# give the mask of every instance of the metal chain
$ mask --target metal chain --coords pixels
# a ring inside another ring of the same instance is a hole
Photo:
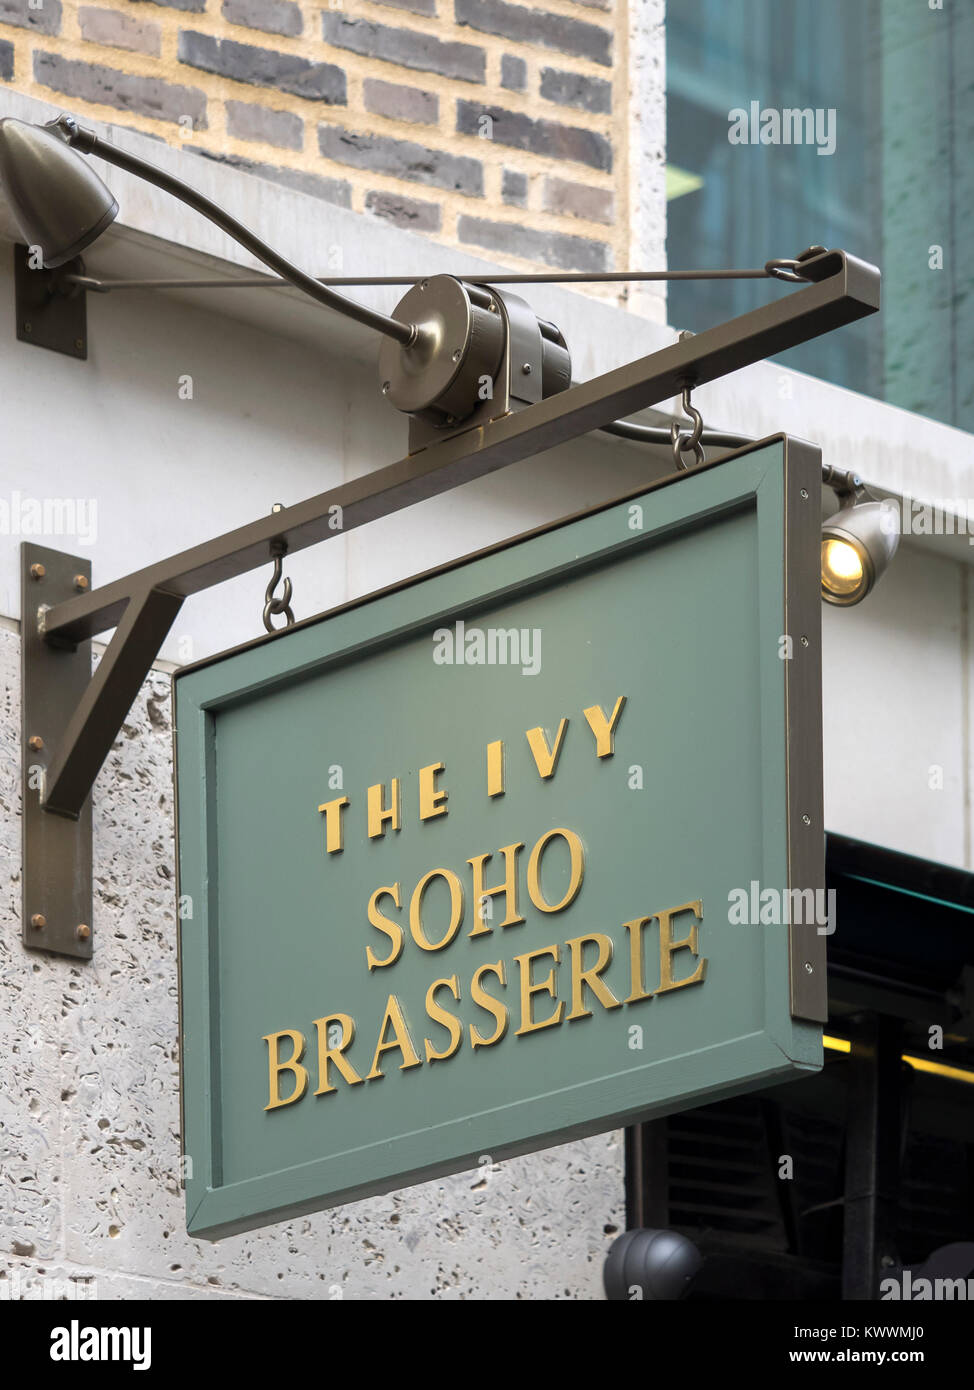
[[[296,620],[290,605],[292,594],[292,583],[290,578],[285,578],[283,592],[280,597],[275,596],[275,591],[282,578],[283,570],[283,559],[287,552],[287,543],[282,540],[271,542],[271,554],[274,562],[272,576],[265,592],[265,601],[262,613],[263,624],[267,632],[282,631],[292,626]],[[281,628],[275,628],[271,617],[284,614],[285,621]],[[272,514],[283,510],[283,504],[277,503],[272,507]]]

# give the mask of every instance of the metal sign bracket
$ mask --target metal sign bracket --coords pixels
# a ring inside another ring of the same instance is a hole
[[[42,800],[52,753],[60,747],[71,717],[92,680],[91,640],[54,646],[41,635],[38,612],[84,591],[90,586],[91,562],[28,542],[22,545],[21,600],[23,860],[23,945],[88,961],[92,954],[92,798],[86,798],[75,817],[51,814],[43,808]]]
[[[87,562],[30,544],[23,547],[22,615],[25,734],[24,773],[25,923],[38,914],[59,923],[57,944],[52,931],[44,947],[89,959],[92,938],[77,935],[80,927],[90,928],[90,792],[96,777],[186,597],[267,564],[282,547],[291,554],[574,439],[662,401],[878,311],[881,276],[876,268],[838,250],[819,254],[802,265],[809,285],[781,299],[490,421],[479,428],[454,433],[406,457],[91,591],[75,583],[75,575],[89,577]],[[116,630],[93,676],[88,639],[111,628]],[[31,737],[43,738],[43,759],[34,759],[27,745]],[[30,783],[35,763],[43,768],[43,793]],[[34,564],[45,566],[43,583],[31,577]],[[340,533],[331,524],[337,507],[344,521]],[[25,924],[25,938],[31,946],[41,945]]]
[[[16,337],[19,341],[74,357],[80,360],[87,360],[87,319],[85,290],[65,277],[84,274],[84,263],[79,256],[55,270],[31,266],[31,249],[21,244],[14,244],[14,266]]]

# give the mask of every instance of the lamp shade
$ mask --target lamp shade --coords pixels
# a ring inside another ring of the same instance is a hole
[[[32,125],[13,118],[0,119],[0,183],[26,244],[41,248],[45,268],[54,268],[70,260],[96,239],[118,213],[117,200],[80,155],[50,128]]]
[[[854,501],[847,504],[823,524],[821,553],[822,569],[822,598],[835,606],[850,606],[859,602],[870,592],[887,568],[898,547],[900,534],[890,523],[893,514],[884,503]]]

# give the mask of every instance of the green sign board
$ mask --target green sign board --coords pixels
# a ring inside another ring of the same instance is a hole
[[[821,1066],[825,938],[821,758],[819,546],[820,458],[809,446],[778,438],[184,671],[176,678],[182,1069],[189,1233],[217,1238],[731,1094]]]

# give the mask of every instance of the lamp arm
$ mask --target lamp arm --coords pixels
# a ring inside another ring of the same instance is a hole
[[[206,217],[277,274],[318,302],[404,345],[412,344],[419,331],[416,325],[403,322],[357,303],[332,290],[301,270],[271,248],[245,226],[195,189],[171,175],[101,139],[92,132],[81,127],[73,117],[63,116],[47,126],[73,148],[97,157],[166,191]]]

